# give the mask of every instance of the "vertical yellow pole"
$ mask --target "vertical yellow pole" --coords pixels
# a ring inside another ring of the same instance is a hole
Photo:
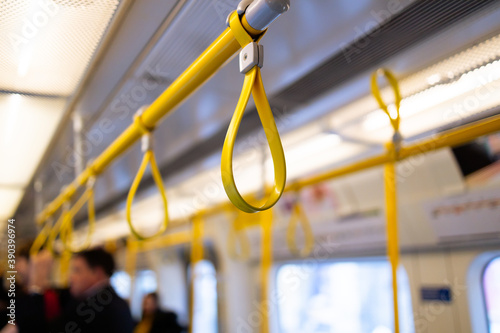
[[[273,249],[272,238],[272,230],[273,214],[272,209],[270,209],[259,213],[261,221],[262,240],[261,257],[261,307],[263,315],[262,322],[261,333],[270,333],[270,322],[269,315],[270,311],[269,292],[269,280],[272,263],[272,253]]]
[[[400,131],[400,113],[401,95],[398,82],[393,73],[386,69],[379,69],[372,74],[371,79],[371,88],[373,95],[380,107],[387,115],[394,130],[394,134],[391,142],[387,144],[387,152],[390,158],[389,162],[385,164],[384,174],[387,228],[387,252],[391,265],[393,296],[394,318],[394,325],[395,333],[400,333],[399,322],[398,289],[397,272],[399,261],[398,229],[397,210],[397,187],[395,173],[395,164],[398,159],[399,150],[402,139]],[[384,76],[393,90],[395,99],[394,106],[396,111],[395,115],[391,114],[388,106],[384,101],[381,94],[377,80],[379,75]]]
[[[192,224],[192,231],[193,237],[192,241],[191,258],[191,275],[190,290],[191,288],[190,297],[190,319],[189,332],[192,333],[193,331],[194,320],[195,300],[195,268],[197,263],[202,260],[204,256],[203,239],[204,228],[203,221],[201,214],[197,214],[193,217]]]
[[[387,230],[387,253],[390,261],[392,274],[393,301],[394,303],[394,323],[395,333],[400,333],[399,322],[398,289],[397,276],[397,271],[399,263],[398,225],[397,216],[397,187],[395,173],[395,161],[386,164],[384,171],[385,192],[386,208]],[[394,143],[389,143],[389,150],[391,153],[395,151]]]

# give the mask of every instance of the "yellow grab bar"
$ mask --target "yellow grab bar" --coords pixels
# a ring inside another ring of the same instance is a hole
[[[151,131],[154,129],[146,127],[142,120],[142,108],[135,117],[134,120],[138,127],[142,129],[143,135],[142,149],[145,154],[137,174],[134,179],[127,197],[126,208],[126,216],[128,224],[132,233],[137,239],[142,240],[150,239],[160,235],[167,229],[169,220],[167,197],[164,189],[162,177],[158,168],[153,150],[153,137]],[[131,209],[134,197],[148,164],[151,164],[151,171],[155,182],[160,193],[164,209],[164,214],[163,221],[158,231],[152,235],[146,236],[137,231],[132,222]]]
[[[88,179],[86,190],[73,206],[64,214],[60,232],[61,232],[61,238],[65,250],[73,253],[82,251],[90,247],[95,229],[95,217],[94,194],[95,177],[93,177]],[[73,227],[73,219],[77,212],[83,207],[85,203],[87,203],[88,217],[88,230],[85,241],[79,248],[72,245]]]
[[[256,63],[245,75],[242,91],[233,116],[230,123],[222,151],[221,166],[222,181],[226,192],[230,200],[236,207],[245,212],[250,213],[266,210],[274,206],[280,198],[285,188],[286,182],[286,167],[285,158],[278,130],[264,89],[259,67]],[[266,135],[274,165],[274,187],[265,203],[260,206],[255,206],[247,202],[239,192],[235,182],[233,170],[233,154],[234,146],[239,127],[251,94],[253,94],[257,110]],[[238,14],[235,11],[231,16],[229,21],[231,30],[241,46],[244,47],[254,42],[253,37],[245,30]],[[244,53],[242,57],[250,56]],[[255,52],[259,52],[256,46]]]
[[[307,257],[311,253],[314,248],[314,243],[315,241],[314,236],[310,222],[305,213],[299,199],[297,198],[294,204],[287,230],[287,244],[289,249],[292,254],[301,257]],[[305,242],[303,247],[300,250],[297,245],[296,232],[296,227],[299,222],[304,233]]]
[[[227,28],[169,87],[144,111],[142,118],[145,127],[154,127],[167,114],[171,112],[229,61],[228,60],[240,49],[240,45],[236,39],[233,29]],[[115,159],[121,155],[142,136],[141,130],[134,122],[100,155],[94,161],[90,167],[98,173],[102,173]],[[87,168],[55,199],[37,216],[37,222],[41,223],[59,209],[70,193],[85,183],[90,175],[90,169]],[[259,22],[264,23],[263,27],[267,27],[271,22],[288,9],[288,6],[283,6],[281,11],[269,10],[268,6],[253,7],[258,9],[252,11],[253,17],[267,17],[267,21]],[[242,21],[245,29],[254,36],[259,36],[262,32],[251,27],[244,13]],[[257,5],[268,0],[256,0]]]
[[[393,140],[387,144],[388,154],[394,158],[385,164],[384,171],[385,201],[386,199],[387,239],[387,252],[391,265],[393,297],[394,323],[395,333],[400,333],[399,319],[398,292],[397,271],[399,263],[398,217],[397,214],[397,188],[395,172],[395,163],[398,159],[398,155],[400,150],[401,136],[399,132],[400,118],[400,110],[401,96],[398,83],[394,75],[388,69],[382,69],[373,73],[371,80],[371,87],[373,95],[381,108],[385,112],[389,118],[394,131]],[[387,105],[382,99],[377,79],[379,74],[384,75],[393,89],[395,96],[396,117],[392,118]]]

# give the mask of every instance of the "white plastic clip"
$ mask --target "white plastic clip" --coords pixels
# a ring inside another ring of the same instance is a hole
[[[398,153],[399,153],[403,139],[403,138],[400,132],[398,131],[394,133],[392,140],[393,143],[397,154]]]
[[[148,151],[153,150],[153,137],[152,133],[146,133],[148,134],[144,134],[141,139],[141,149],[143,153],[147,152]]]
[[[264,51],[263,46],[255,42],[250,43],[241,50],[239,58],[240,72],[244,74],[251,70],[254,66],[263,67],[264,55]]]
[[[89,189],[94,187],[96,180],[95,175],[93,175],[89,177],[86,183],[86,187]]]
[[[87,163],[87,168],[90,169],[90,173],[91,173],[86,183],[87,188],[91,188],[94,187],[96,180],[96,175],[95,171],[92,166],[94,162],[94,159],[90,159]]]
[[[148,151],[153,150],[153,136],[151,131],[154,129],[147,128],[143,122],[141,117],[144,111],[149,107],[148,105],[144,105],[135,113],[134,120],[136,124],[140,127],[143,133],[141,140],[141,149],[143,153]]]

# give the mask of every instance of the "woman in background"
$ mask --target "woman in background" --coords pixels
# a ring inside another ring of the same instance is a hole
[[[179,325],[177,321],[177,315],[173,312],[165,312],[160,309],[158,303],[158,295],[155,293],[150,293],[145,296],[143,300],[143,313],[141,321],[137,325],[133,333],[181,333],[186,331],[186,329]]]

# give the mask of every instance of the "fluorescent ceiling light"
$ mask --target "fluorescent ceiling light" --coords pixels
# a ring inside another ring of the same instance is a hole
[[[21,200],[24,193],[24,188],[6,188],[0,187],[0,217],[11,218],[15,212]]]
[[[442,110],[446,110],[455,108],[457,115],[468,113],[470,115],[485,110],[491,105],[491,101],[488,97],[488,95],[500,94],[500,84],[496,81],[500,81],[500,61],[496,60],[464,74],[457,80],[450,83],[440,84],[427,89],[424,91],[401,100],[400,113],[403,125],[403,120],[416,114],[424,112],[439,106]],[[388,117],[380,109],[369,113],[363,123],[363,128],[368,131],[373,131],[390,125]],[[454,103],[459,96],[464,98],[462,105],[455,105]],[[395,107],[392,103],[390,106],[394,111],[391,117],[395,116]]]
[[[338,145],[342,142],[342,138],[338,134],[330,133],[320,133],[298,144],[293,146],[286,149],[286,153],[287,159],[298,161],[316,154],[324,152],[333,148]]]
[[[0,89],[7,91],[16,91],[29,92],[34,94],[68,96],[74,91],[100,42],[118,6],[119,0],[96,1],[80,0],[67,0],[63,1],[47,0],[5,0],[0,2],[0,56],[1,61],[0,66]]]
[[[66,101],[65,99],[29,97],[16,94],[0,94],[0,161],[0,186],[17,186],[24,187],[28,185],[47,147],[62,116]]]

